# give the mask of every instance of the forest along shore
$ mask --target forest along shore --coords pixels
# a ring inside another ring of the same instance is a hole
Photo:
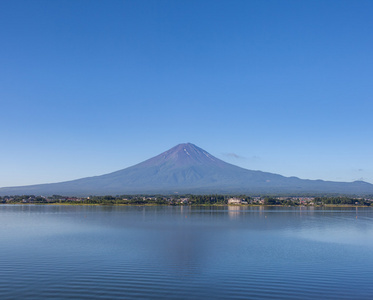
[[[222,205],[251,206],[333,206],[356,207],[360,206],[369,207],[373,207],[373,196],[369,197],[333,196],[258,196],[236,195],[174,195],[170,196],[162,195],[127,195],[109,196],[70,197],[58,195],[49,196],[21,195],[9,196],[0,197],[0,204],[49,204],[80,205]]]

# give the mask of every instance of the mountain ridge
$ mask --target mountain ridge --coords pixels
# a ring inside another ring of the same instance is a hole
[[[306,193],[323,193],[354,194],[373,194],[373,185],[369,183],[360,181],[350,182],[341,182],[301,179],[297,177],[287,177],[277,174],[255,170],[249,170],[228,163],[215,157],[203,149],[191,143],[182,143],[158,155],[127,168],[102,175],[84,178],[63,182],[25,186],[0,188],[0,195],[30,194],[45,195],[56,194],[82,196],[112,194],[110,195],[131,194],[158,194],[189,193],[196,194],[223,193],[227,194],[240,193],[252,194],[257,193],[293,193],[297,194]]]

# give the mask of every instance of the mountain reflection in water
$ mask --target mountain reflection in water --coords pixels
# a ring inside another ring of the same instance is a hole
[[[308,208],[248,207],[231,206],[227,207],[187,207],[62,206],[2,205],[0,209],[0,299],[70,299],[132,299],[136,298],[203,299],[207,298],[236,299],[292,299],[370,299],[373,292],[371,284],[373,261],[373,208],[338,208],[330,209]]]

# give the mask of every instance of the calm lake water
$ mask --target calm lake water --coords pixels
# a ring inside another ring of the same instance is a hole
[[[373,208],[343,208],[323,209],[303,208],[191,207],[139,207],[0,205],[0,299],[166,299],[373,299]]]

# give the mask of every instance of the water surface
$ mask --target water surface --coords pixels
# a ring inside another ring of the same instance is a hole
[[[166,299],[316,299],[371,299],[373,294],[373,208],[335,208],[331,209],[299,208],[229,207],[162,207],[88,206],[0,205],[0,299]]]

